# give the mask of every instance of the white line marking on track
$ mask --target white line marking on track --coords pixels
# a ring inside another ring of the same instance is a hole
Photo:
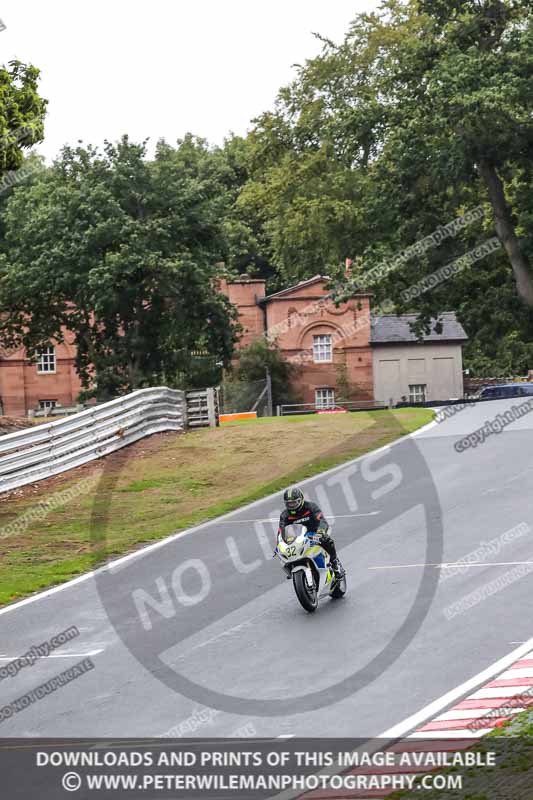
[[[442,564],[432,563],[407,564],[403,565],[381,565],[368,567],[369,570],[384,570],[433,567],[437,569],[453,569],[460,568],[466,570],[471,567],[511,566],[520,565],[532,565],[533,561],[511,561],[509,562],[470,562],[466,565],[464,562],[458,563],[451,563],[447,562]]]
[[[527,470],[524,470],[523,472],[516,474],[516,475],[509,478],[505,481],[504,485],[506,485],[519,479],[524,476],[524,475]]]
[[[35,660],[34,664],[39,661],[47,659],[68,658],[84,658],[97,655],[103,651],[103,648],[83,653],[72,653],[50,654],[46,656],[42,656]],[[22,655],[14,656],[0,655],[0,661],[13,661],[23,657]]]
[[[176,657],[176,660],[188,658],[192,652],[197,650],[203,647],[207,647],[215,642],[225,638],[230,637],[235,633],[249,627],[262,616],[268,613],[270,609],[265,609],[260,612],[224,630],[205,640],[199,642],[189,647],[185,653],[181,654]]]
[[[500,659],[484,670],[427,705],[419,711],[395,725],[378,737],[386,739],[401,738],[422,726],[456,703],[482,687],[508,668],[533,650],[533,638],[521,646]],[[445,737],[439,732],[440,738],[457,738],[454,731],[452,737],[448,731]],[[431,738],[428,732],[420,734],[419,738]],[[495,692],[500,692],[499,696],[504,696],[504,689],[494,689]],[[469,734],[473,736],[479,736],[479,733]],[[520,693],[515,689],[513,694]],[[468,730],[464,738],[468,738]],[[486,689],[482,691],[491,691]]]
[[[22,607],[28,605],[86,581],[106,570],[112,573],[119,570],[126,563],[135,558],[139,558],[178,539],[219,524],[239,512],[255,507],[264,502],[281,495],[283,491],[279,491],[255,501],[240,508],[196,526],[169,536],[162,540],[128,554],[108,563],[102,567],[84,574],[72,580],[59,585],[12,604],[0,610],[0,616]],[[367,453],[303,480],[299,482],[300,487],[315,480],[345,469],[349,466],[371,456],[386,451],[410,438],[416,438],[421,434],[437,426],[437,421],[433,421],[413,432],[405,435],[390,443]]]
[[[270,522],[279,523],[279,516],[274,518],[247,519],[229,520],[224,521],[224,524],[235,524],[246,523],[248,524],[258,522]],[[358,517],[363,517],[379,515],[382,511],[376,511],[338,515],[340,514],[333,515],[329,515],[327,519],[334,519]]]

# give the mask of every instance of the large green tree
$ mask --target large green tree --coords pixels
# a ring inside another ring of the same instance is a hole
[[[511,346],[513,332],[526,342],[532,342],[533,193],[531,189],[533,142],[533,9],[527,0],[386,0],[377,13],[358,15],[340,46],[324,39],[323,54],[300,67],[294,82],[280,92],[275,110],[260,116],[250,138],[254,170],[238,201],[261,218],[272,260],[287,281],[326,271],[339,277],[339,266],[347,256],[355,259],[354,286],[370,287],[376,305],[385,298],[393,300],[398,311],[418,311],[422,325],[441,310],[456,308],[475,344],[488,359],[501,358],[500,345],[507,336],[516,367],[524,369],[531,354]],[[496,233],[503,247],[440,286],[407,303],[402,291]],[[395,255],[450,221],[481,204],[485,217],[440,244],[394,267]],[[374,267],[387,264],[377,281]]]
[[[188,136],[175,147],[160,141],[153,160],[147,159],[146,144],[134,144],[125,137],[117,144],[107,143],[102,154],[91,147],[65,148],[52,167],[38,174],[29,187],[14,189],[3,212],[5,247],[0,259],[0,309],[6,321],[1,335],[5,344],[22,343],[31,353],[52,339],[61,340],[65,327],[74,333],[77,350],[77,367],[86,388],[102,397],[180,375],[186,380],[193,370],[195,356],[210,354],[226,364],[231,357],[235,334],[232,310],[225,298],[216,291],[216,271],[213,265],[227,257],[227,239],[223,225],[229,201],[224,181],[224,166],[201,140]]]
[[[0,68],[0,177],[7,172],[18,169],[23,162],[25,150],[44,139],[44,120],[47,102],[38,93],[39,69],[15,60]]]
[[[267,236],[263,226],[261,217],[254,208],[238,201],[243,188],[249,181],[252,175],[254,150],[250,139],[232,135],[225,140],[224,145],[216,150],[216,156],[222,166],[224,181],[230,200],[230,204],[224,222],[224,226],[228,242],[228,270],[231,275],[247,274],[259,278],[266,278],[272,291],[279,288],[279,274],[268,256]]]

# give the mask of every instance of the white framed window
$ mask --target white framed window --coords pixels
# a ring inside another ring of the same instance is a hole
[[[315,389],[315,404],[316,408],[321,410],[335,407],[335,394],[334,389],[328,388]]]
[[[329,334],[313,335],[313,360],[315,363],[328,362],[332,362],[332,336]]]
[[[57,404],[57,400],[53,399],[44,399],[39,401],[39,409],[47,412],[55,408]]]
[[[56,373],[56,359],[55,348],[52,346],[48,346],[38,349],[37,353],[38,357],[37,364],[37,371],[39,374],[52,373]]]
[[[409,402],[415,403],[426,402],[426,394],[427,384],[413,384],[409,386]]]

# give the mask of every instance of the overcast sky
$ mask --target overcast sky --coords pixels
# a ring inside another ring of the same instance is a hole
[[[272,107],[278,88],[290,81],[294,71],[291,66],[317,54],[321,45],[313,36],[314,30],[339,42],[358,11],[375,9],[378,0],[153,0],[144,3],[135,0],[4,0],[0,9],[0,18],[7,27],[0,35],[3,64],[15,57],[41,68],[41,95],[49,100],[44,143],[37,148],[51,160],[65,142],[74,144],[79,140],[100,145],[105,138],[114,140],[127,132],[134,140],[165,138],[172,143],[189,130],[219,144],[230,131],[244,135],[253,117]]]

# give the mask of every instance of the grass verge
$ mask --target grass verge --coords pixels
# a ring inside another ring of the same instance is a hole
[[[389,443],[431,421],[434,412],[425,408],[261,419],[252,423],[236,421],[214,429],[196,430],[185,435],[159,434],[66,475],[0,496],[0,606],[75,577],[114,556],[121,555],[172,533],[218,516]],[[79,492],[80,480],[102,475],[90,491]],[[96,552],[90,533],[101,544]]]

